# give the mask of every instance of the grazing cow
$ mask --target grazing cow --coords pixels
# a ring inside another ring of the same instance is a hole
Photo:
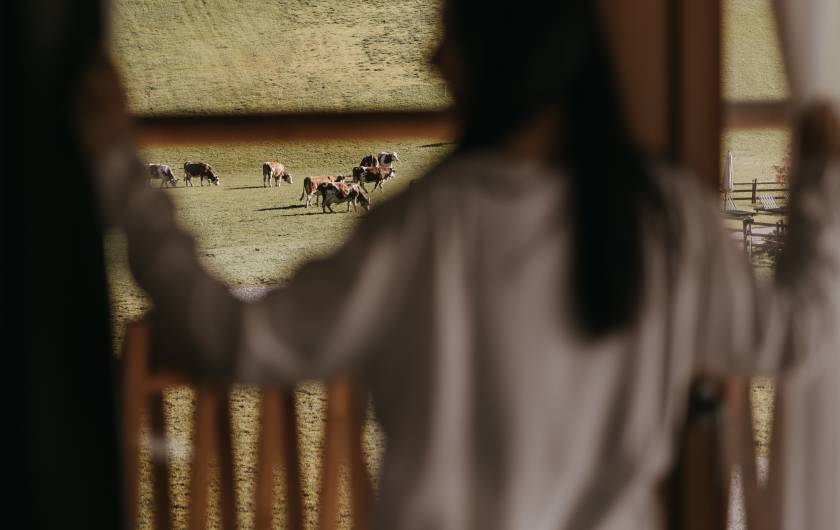
[[[172,172],[170,166],[162,164],[148,164],[150,184],[152,180],[159,179],[161,183],[160,187],[164,187],[168,185],[174,187],[177,185],[177,179]]]
[[[263,175],[264,187],[272,187],[272,179],[274,179],[274,184],[278,186],[281,180],[290,184],[292,184],[292,177],[286,170],[285,166],[279,162],[266,161],[263,165]]]
[[[359,167],[379,167],[380,164],[378,158],[371,153],[365,156],[360,162]]]
[[[365,156],[360,162],[359,166],[364,167],[393,167],[395,162],[400,160],[397,152],[383,152],[385,151],[379,153],[376,157],[372,154]]]
[[[327,181],[318,185],[317,190],[321,197],[321,202],[322,210],[325,214],[328,208],[331,213],[335,213],[332,208],[332,204],[337,204],[346,203],[348,213],[352,204],[355,212],[359,203],[367,211],[371,208],[371,203],[366,194],[361,191],[358,184],[342,182],[337,182]]]
[[[299,200],[306,198],[306,206],[307,208],[311,205],[313,194],[315,197],[317,206],[320,194],[316,195],[315,194],[319,185],[323,183],[332,182],[341,182],[345,180],[345,176],[339,175],[335,177],[329,176],[318,176],[306,177],[303,182],[303,191]]]
[[[364,185],[365,182],[375,182],[374,191],[378,188],[384,193],[384,182],[396,176],[396,170],[392,167],[370,167],[358,166],[353,168],[353,179],[360,184],[363,190],[367,193],[368,191]]]
[[[194,163],[188,160],[184,165],[185,182],[187,182],[192,186],[192,177],[199,177],[201,186],[203,186],[204,179],[206,178],[209,184],[220,185],[220,180],[209,164],[202,162]]]
[[[379,152],[378,159],[381,167],[390,168],[394,167],[395,162],[400,160],[397,152]]]

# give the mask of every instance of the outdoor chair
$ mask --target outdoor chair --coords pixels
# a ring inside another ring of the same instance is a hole
[[[765,212],[779,214],[786,214],[787,208],[779,205],[774,196],[767,194],[762,194],[757,197],[762,205],[758,209]]]
[[[755,211],[749,210],[744,210],[740,209],[735,205],[734,201],[731,196],[727,195],[724,200],[724,207],[723,211],[724,215],[734,217],[740,218],[747,217],[755,215]]]

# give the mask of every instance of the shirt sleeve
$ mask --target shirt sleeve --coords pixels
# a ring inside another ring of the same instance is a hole
[[[325,377],[359,363],[370,352],[401,301],[422,245],[422,235],[416,230],[411,235],[412,245],[402,249],[401,242],[407,239],[405,232],[423,223],[409,224],[401,209],[404,202],[398,199],[365,217],[349,240],[334,255],[305,264],[286,286],[274,289],[257,301],[245,302],[232,295],[227,287],[208,273],[197,259],[194,237],[178,227],[171,199],[163,192],[145,186],[135,192],[129,202],[123,223],[128,238],[130,266],[140,286],[146,290],[153,301],[158,322],[170,330],[169,336],[185,342],[190,360],[175,359],[174,364],[188,366],[199,374],[214,379],[253,383],[290,383],[304,379]]]
[[[793,179],[790,206],[789,228],[774,280],[764,283],[758,282],[748,260],[744,259],[743,252],[720,229],[708,244],[700,284],[701,295],[698,357],[701,371],[752,374],[774,374],[801,361],[808,352],[814,351],[814,344],[840,324],[840,162],[827,164],[802,165]]]

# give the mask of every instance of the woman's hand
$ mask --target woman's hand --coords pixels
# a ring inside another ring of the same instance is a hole
[[[87,156],[100,206],[103,221],[107,227],[119,223],[122,210],[133,189],[146,181],[146,168],[139,159],[132,140],[131,125],[127,111],[125,95],[117,73],[111,61],[104,54],[94,58],[81,78],[77,90],[75,110],[81,147]]]

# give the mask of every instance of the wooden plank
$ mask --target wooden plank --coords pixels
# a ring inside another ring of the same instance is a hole
[[[146,393],[143,383],[146,375],[150,337],[148,324],[141,321],[129,323],[126,329],[122,354],[123,381],[122,390],[122,442],[125,510],[129,527],[136,527],[139,497],[139,469],[141,425]]]
[[[365,461],[362,444],[364,424],[366,418],[367,404],[366,395],[358,385],[352,385],[350,397],[351,397],[347,433],[348,439],[349,467],[351,486],[352,515],[353,519],[352,528],[356,530],[365,530],[369,527],[371,506],[373,499],[373,492],[371,482]]]
[[[281,397],[278,390],[266,390],[262,392],[260,403],[260,432],[258,442],[257,471],[255,498],[255,530],[268,530],[272,528],[273,518],[274,492],[274,472],[279,462],[278,454],[279,441],[280,401]]]
[[[721,175],[720,157],[722,124],[721,75],[721,11],[720,0],[676,0],[674,16],[678,71],[675,80],[677,84],[675,91],[679,100],[677,107],[678,115],[677,132],[678,136],[677,157],[680,162],[692,169],[699,178],[715,189],[719,188]]]
[[[766,100],[762,101],[727,101],[724,106],[724,121],[726,129],[751,129],[788,128],[790,121],[791,104],[789,100]]]
[[[160,530],[168,530],[172,528],[172,521],[170,501],[171,497],[171,490],[169,476],[168,448],[164,445],[167,440],[164,404],[164,399],[162,393],[154,393],[149,398],[149,410],[150,440],[154,443],[151,452],[152,476],[152,491],[155,514],[155,527]],[[164,444],[161,448],[155,446],[161,440]]]
[[[320,530],[334,530],[337,526],[337,521],[339,513],[339,494],[340,486],[339,473],[342,463],[346,461],[347,441],[347,420],[348,404],[350,397],[350,389],[348,380],[341,379],[330,383],[328,387],[326,419],[325,446],[322,464],[321,495],[319,525]]]
[[[189,518],[189,529],[194,530],[204,530],[207,526],[208,494],[210,460],[214,449],[215,442],[214,413],[216,406],[216,396],[208,387],[199,387],[195,389],[196,394],[193,429],[193,445],[190,490],[191,500]]]
[[[784,448],[783,444],[785,424],[785,411],[783,405],[783,398],[785,390],[785,384],[779,377],[775,382],[775,391],[772,402],[773,418],[770,445],[770,455],[768,467],[768,473],[765,484],[761,491],[760,508],[766,510],[769,523],[765,530],[777,530],[781,528],[782,508],[782,496],[784,480],[783,455]]]
[[[300,466],[300,455],[298,439],[298,431],[297,412],[294,391],[288,390],[280,393],[279,410],[278,410],[281,429],[282,446],[285,471],[284,475],[287,502],[286,507],[286,518],[287,528],[291,530],[300,530],[304,529],[302,478]]]
[[[442,110],[399,112],[285,113],[182,115],[137,115],[133,117],[135,138],[140,146],[184,144],[319,140],[367,138],[429,138],[452,139],[456,137],[455,123],[451,112]]]
[[[668,489],[668,528],[676,530],[724,530],[726,526],[726,515],[728,503],[728,484],[724,476],[722,452],[720,445],[720,405],[723,399],[723,391],[719,381],[709,378],[696,379],[690,392],[688,413],[673,474]]]
[[[618,80],[621,86],[624,107],[631,131],[642,146],[651,152],[661,155],[668,153],[670,143],[669,124],[669,63],[668,0],[618,0],[605,3],[602,12],[604,17],[607,37],[613,55]]]
[[[776,180],[764,180],[762,181],[757,181],[757,184],[759,187],[765,185],[781,185],[784,183]],[[734,182],[733,185],[737,187],[738,186],[747,187],[751,188],[754,182],[750,181],[748,182]]]
[[[745,522],[748,529],[766,528],[767,522],[765,518],[766,514],[759,509],[759,488],[756,463],[755,445],[753,431],[753,419],[750,398],[750,380],[741,378],[731,378],[727,383],[726,410],[726,445],[727,455],[726,476],[732,476],[732,472],[736,467],[740,470],[741,484],[743,494]]]
[[[215,445],[216,451],[216,460],[219,471],[220,483],[220,502],[222,526],[223,530],[236,530],[238,526],[237,521],[237,497],[235,485],[232,427],[232,421],[230,409],[230,401],[228,392],[220,390],[215,390],[216,397],[215,424],[217,436]]]
[[[148,374],[143,385],[148,393],[162,392],[165,389],[177,386],[189,386],[194,382],[191,378],[184,374],[173,372],[166,372],[155,374]]]

